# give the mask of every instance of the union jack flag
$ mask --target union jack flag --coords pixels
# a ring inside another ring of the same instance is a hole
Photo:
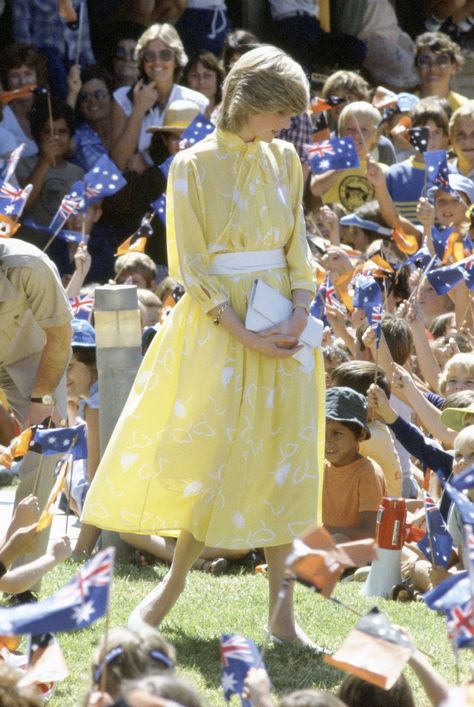
[[[77,296],[73,298],[69,298],[69,301],[74,314],[74,318],[78,319],[82,319],[90,321],[94,306],[95,300],[94,295],[87,295],[83,297]]]
[[[81,211],[84,206],[85,202],[81,193],[76,195],[71,193],[64,196],[54,217],[49,227],[54,233],[59,232],[69,217]]]
[[[470,645],[474,637],[474,616],[472,604],[472,601],[468,601],[465,605],[451,609],[447,623],[448,636],[451,641],[455,641],[459,645],[460,642],[468,641]]]
[[[317,157],[322,157],[328,154],[334,154],[334,148],[332,144],[328,141],[323,141],[325,142],[316,143],[307,147],[307,153],[308,157],[319,156]]]
[[[246,662],[253,656],[246,638],[233,634],[222,636],[221,643],[221,664],[227,667],[229,666],[229,658]]]
[[[325,299],[325,303],[331,306],[335,306],[336,295],[336,291],[334,286],[329,275],[327,275],[326,280],[324,286],[325,288],[324,293]]]
[[[0,187],[0,195],[8,197],[13,201],[15,201],[23,196],[23,189],[21,188],[17,189],[7,182],[4,182]]]

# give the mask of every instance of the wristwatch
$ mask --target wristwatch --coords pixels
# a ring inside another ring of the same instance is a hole
[[[46,395],[35,397],[30,397],[30,401],[34,403],[39,403],[46,406],[52,406],[55,404],[55,400],[53,396],[50,394],[44,394]]]

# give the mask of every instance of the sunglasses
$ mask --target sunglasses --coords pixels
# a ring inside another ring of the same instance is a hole
[[[167,62],[171,61],[174,57],[174,51],[168,48],[167,49],[163,49],[157,52],[149,49],[145,49],[142,54],[142,58],[145,63],[152,63],[159,59],[163,61]]]
[[[98,100],[103,100],[109,96],[109,94],[106,90],[102,89],[96,89],[95,91],[89,92],[80,92],[78,97],[82,101],[86,101],[94,99],[94,98]]]
[[[446,68],[453,62],[450,56],[444,54],[440,54],[435,56],[434,58],[424,55],[419,56],[416,61],[417,65],[421,67],[427,67],[436,66],[440,68]]]
[[[135,50],[133,49],[128,50],[122,47],[118,47],[115,52],[114,58],[117,60],[127,60],[134,61],[135,59]]]

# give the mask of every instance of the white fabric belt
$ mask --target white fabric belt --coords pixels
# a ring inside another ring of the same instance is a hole
[[[241,273],[254,272],[281,268],[285,268],[287,263],[283,248],[263,251],[245,251],[230,253],[219,254],[213,257],[210,268],[210,274],[217,275],[231,275]]]

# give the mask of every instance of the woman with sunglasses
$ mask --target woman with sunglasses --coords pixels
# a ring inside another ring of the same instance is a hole
[[[448,36],[440,32],[427,32],[418,36],[416,40],[416,50],[415,61],[420,81],[419,95],[423,98],[429,96],[435,96],[447,99],[449,104],[453,111],[468,101],[468,98],[451,90],[450,85],[452,79],[464,62],[459,45]]]
[[[151,137],[148,128],[160,126],[169,103],[179,99],[187,99],[195,102],[202,113],[206,111],[209,101],[202,93],[177,85],[187,61],[182,43],[174,27],[166,23],[153,25],[144,32],[138,41],[136,49],[139,65],[139,80],[132,88],[122,87],[115,91],[112,112],[112,145],[111,156],[119,168],[123,170],[134,168],[137,172],[142,170],[152,163],[148,153]],[[132,162],[129,160],[138,152],[140,157]]]
[[[82,71],[80,79],[80,87],[76,103],[76,110],[80,124],[76,131],[75,138],[75,145],[74,162],[87,171],[93,167],[102,154],[109,152],[111,145],[111,115],[113,82],[111,76],[98,65],[88,67]]]

